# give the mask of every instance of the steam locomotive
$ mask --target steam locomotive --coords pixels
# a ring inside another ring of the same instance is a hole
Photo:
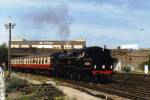
[[[87,48],[69,51],[68,51],[53,53],[49,55],[40,55],[24,57],[15,58],[11,60],[11,67],[16,70],[27,70],[33,72],[44,72],[46,75],[46,73],[52,76],[70,79],[77,80],[96,81],[110,81],[113,73],[114,66],[115,60],[111,57],[111,53],[109,49],[107,49],[99,47],[87,47]]]

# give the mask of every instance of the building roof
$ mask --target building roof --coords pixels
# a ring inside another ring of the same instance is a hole
[[[27,40],[23,41],[13,41],[11,42],[13,46],[14,45],[59,45],[57,44],[62,45],[68,44],[72,45],[76,44],[74,45],[85,45],[86,43],[86,41],[76,41],[78,40],[65,41],[61,40],[63,41],[53,40],[54,41],[50,40],[52,41],[44,40],[35,40],[37,41],[31,40]]]

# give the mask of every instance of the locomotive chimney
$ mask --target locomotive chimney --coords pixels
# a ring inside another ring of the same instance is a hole
[[[104,49],[106,49],[106,45],[104,45]]]

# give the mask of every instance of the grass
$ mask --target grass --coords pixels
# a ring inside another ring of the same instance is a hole
[[[24,95],[20,97],[19,100],[33,100],[32,97],[31,97],[27,95]]]

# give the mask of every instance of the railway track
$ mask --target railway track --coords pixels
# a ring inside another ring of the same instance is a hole
[[[78,86],[83,87],[94,90],[106,93],[108,94],[117,95],[121,97],[123,97],[135,100],[150,100],[150,77],[148,76],[147,75],[146,79],[144,75],[121,74],[117,74],[113,76],[114,80],[114,82],[112,83],[105,83],[107,84],[101,83],[92,83],[88,82],[78,81],[63,79],[58,79],[57,77],[57,80],[63,82]]]
[[[100,83],[90,83],[81,81],[65,80],[60,80],[71,84],[72,84],[88,88],[103,92],[110,94],[116,95],[127,98],[135,100],[150,100],[150,81],[149,79],[145,79],[145,76],[141,75],[137,76],[136,75],[132,75],[128,74],[130,75],[124,74],[125,75],[119,74],[117,74],[114,76],[115,80],[113,83],[108,83],[104,84]],[[146,77],[149,78],[150,78],[150,77]]]
[[[121,90],[122,88],[123,92],[128,93],[130,94],[128,95],[131,95],[135,97],[136,98],[131,98],[133,99],[137,99],[142,100],[140,99],[146,100],[150,100],[150,76],[147,76],[139,74],[117,74],[114,76],[115,82],[115,84],[112,84],[112,87],[116,87],[116,89],[120,89]],[[117,84],[117,88],[116,86]]]

